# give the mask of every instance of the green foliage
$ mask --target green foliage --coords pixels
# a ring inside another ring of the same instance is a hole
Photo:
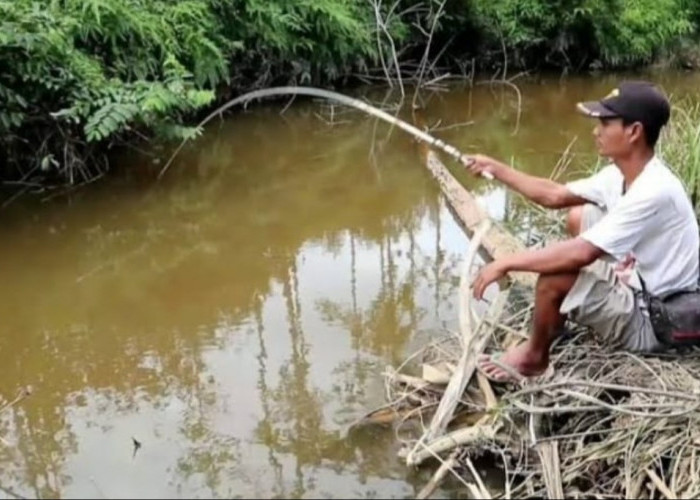
[[[545,62],[561,65],[581,65],[597,59],[600,64],[616,67],[650,62],[663,50],[673,46],[684,36],[690,35],[697,27],[690,6],[695,0],[501,0],[497,2],[490,0],[472,0],[471,4],[476,22],[493,47],[500,48],[501,42],[518,57],[520,65],[535,64],[544,58]]]
[[[217,18],[204,2],[193,0],[174,2],[163,0],[55,0],[43,2],[28,0],[0,1],[0,66],[11,70],[0,73],[0,136],[10,150],[35,142],[38,134],[48,152],[59,149],[62,142],[83,140],[89,143],[118,138],[122,132],[138,129],[151,130],[171,136],[178,131],[191,136],[191,131],[175,127],[187,114],[210,104],[214,98],[213,87],[228,80],[228,54],[235,46],[221,35]],[[46,129],[61,129],[60,136],[49,134]],[[69,165],[59,164],[59,168],[67,169]]]
[[[374,23],[374,12],[366,0],[240,0],[209,0],[221,20],[228,38],[239,40],[246,56],[255,58],[268,71],[284,73],[288,77],[302,84],[323,79],[335,79],[349,72],[353,67],[367,65],[376,59],[377,49],[373,35]]]
[[[614,65],[629,63],[650,62],[662,49],[667,48],[678,41],[680,37],[691,33],[694,28],[689,15],[689,11],[683,9],[683,0],[628,0],[624,2],[615,2],[614,16],[606,20],[594,24],[598,42],[603,59],[608,63]]]
[[[227,87],[242,88],[264,85],[280,79],[298,84],[332,80],[375,63],[378,49],[374,35],[374,12],[364,0],[104,0],[0,0],[0,67],[9,69],[0,73],[0,142],[15,160],[36,152],[32,146],[39,139],[46,154],[61,157],[57,152],[67,139],[84,155],[92,144],[112,143],[132,131],[153,132],[167,138],[190,137],[199,131],[181,125],[187,116],[211,105],[217,93]]]
[[[482,67],[492,62],[502,64],[504,48],[510,65],[587,68],[592,64],[619,66],[648,62],[680,40],[690,40],[700,24],[700,2],[689,0],[402,0],[388,2],[371,0],[0,0],[0,139],[5,154],[0,158],[0,177],[27,171],[33,165],[43,171],[52,171],[72,179],[71,163],[84,165],[91,154],[103,155],[105,147],[139,135],[174,139],[194,136],[201,131],[182,125],[200,112],[235,93],[272,84],[326,84],[351,75],[380,69],[380,62],[389,62],[393,72],[394,49],[402,64],[421,60],[431,32],[431,59],[446,46],[445,59],[462,68],[475,56]],[[376,19],[375,5],[387,30]]]

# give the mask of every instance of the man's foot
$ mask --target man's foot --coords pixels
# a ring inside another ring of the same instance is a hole
[[[548,365],[548,353],[542,354],[530,348],[529,342],[524,342],[501,354],[491,355],[480,355],[478,362],[478,368],[489,379],[496,382],[509,382],[524,377],[531,377],[543,374]]]

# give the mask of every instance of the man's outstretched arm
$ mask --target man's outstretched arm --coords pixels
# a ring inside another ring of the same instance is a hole
[[[473,291],[476,298],[481,299],[487,286],[505,276],[508,272],[519,271],[535,272],[541,274],[548,274],[574,272],[590,264],[606,253],[602,250],[584,239],[578,237],[561,242],[557,242],[540,249],[526,251],[499,259],[485,266],[478,275],[473,285]]]
[[[563,208],[585,204],[587,200],[573,193],[563,185],[548,179],[532,176],[516,170],[492,158],[481,155],[471,156],[465,161],[465,165],[472,174],[477,175],[487,172],[512,189],[520,193],[535,203],[548,208]]]

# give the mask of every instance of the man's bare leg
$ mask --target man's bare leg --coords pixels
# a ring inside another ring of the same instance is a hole
[[[536,290],[533,331],[531,337],[526,341],[508,350],[497,361],[512,368],[523,376],[534,376],[543,373],[549,364],[549,352],[552,342],[562,333],[565,317],[559,312],[561,304],[577,278],[577,273],[542,275],[538,278]],[[507,372],[492,362],[490,355],[482,355],[479,361],[480,367],[485,374],[497,380],[505,380],[511,378]]]
[[[578,273],[567,273],[563,274],[539,275],[536,288],[533,330],[531,337],[526,341],[510,349],[497,361],[512,368],[523,376],[535,376],[544,372],[548,365],[550,348],[552,343],[563,330],[565,318],[559,311],[561,304],[576,280]],[[497,380],[506,380],[512,377],[508,373],[491,361],[491,355],[481,355],[479,365],[484,373]],[[572,208],[568,214],[566,222],[567,232],[572,236],[578,235],[580,231],[583,206]]]

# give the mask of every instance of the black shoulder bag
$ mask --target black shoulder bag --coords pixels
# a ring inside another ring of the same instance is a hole
[[[647,305],[653,330],[658,341],[666,346],[675,347],[700,346],[700,283],[693,289],[682,290],[659,297],[650,294],[647,290],[644,280],[639,276],[642,288],[642,296]],[[622,195],[626,192],[625,184],[623,179],[622,186]]]
[[[651,323],[655,334],[659,342],[668,346],[680,347],[687,346],[700,346],[700,290],[683,290],[661,297],[654,296],[648,293],[642,281],[643,295],[648,307]]]

